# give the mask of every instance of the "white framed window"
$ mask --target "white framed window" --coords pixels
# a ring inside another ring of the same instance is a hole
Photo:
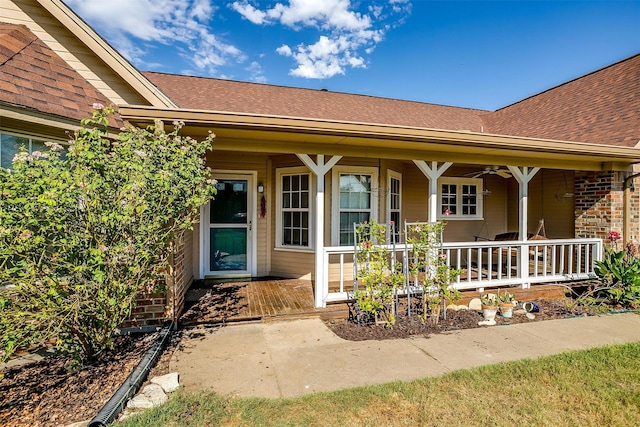
[[[37,138],[26,135],[15,134],[2,131],[0,134],[0,167],[6,168],[10,168],[13,162],[13,158],[20,150],[22,146],[26,147],[29,153],[36,151],[46,151],[50,149],[44,145],[45,139]]]
[[[388,191],[387,204],[387,221],[389,222],[393,221],[395,230],[394,239],[397,244],[400,240],[401,217],[402,195],[402,174],[392,170],[387,170],[387,187]]]
[[[293,168],[281,168],[276,170],[276,247],[291,249],[311,249],[313,245],[313,203],[315,195],[313,179],[313,174],[305,167],[297,167]]]
[[[332,245],[354,245],[354,223],[360,223],[373,219],[377,220],[377,206],[378,200],[376,196],[378,189],[378,169],[373,167],[337,166],[332,169]]]
[[[438,219],[483,219],[482,178],[457,178],[443,177],[438,180]]]

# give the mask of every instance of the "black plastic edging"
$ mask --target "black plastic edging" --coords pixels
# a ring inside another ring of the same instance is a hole
[[[137,391],[151,369],[155,364],[159,355],[164,348],[173,329],[173,321],[168,321],[161,330],[153,345],[147,351],[136,367],[123,383],[116,391],[111,398],[91,421],[87,427],[107,427],[123,410],[127,402]]]

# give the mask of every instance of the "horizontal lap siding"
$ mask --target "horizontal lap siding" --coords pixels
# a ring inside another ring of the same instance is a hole
[[[25,25],[39,38],[83,77],[115,104],[149,105],[148,102],[135,91],[123,80],[109,68],[106,64],[64,27],[41,6],[34,0],[22,0],[19,7],[10,0],[0,0],[0,20],[9,23]]]
[[[561,197],[567,193],[574,193],[574,184],[575,172],[569,171],[543,169],[537,173],[529,184],[528,203],[528,233],[535,233],[539,225],[540,220],[544,219],[546,232],[546,236],[550,238],[573,238],[575,227],[574,218],[575,214],[574,197]],[[509,230],[518,230],[518,184],[513,178],[509,183]]]

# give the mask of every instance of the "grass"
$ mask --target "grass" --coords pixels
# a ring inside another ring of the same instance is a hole
[[[167,404],[120,423],[117,427],[247,426],[404,426],[409,425],[432,426],[510,426],[517,425],[554,426],[640,426],[640,342],[561,354],[534,360],[525,360],[458,371],[443,376],[408,382],[398,382],[309,395],[290,399],[231,398],[203,392],[193,393],[175,392]]]

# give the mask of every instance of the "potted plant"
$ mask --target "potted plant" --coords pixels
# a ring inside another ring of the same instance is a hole
[[[497,298],[495,294],[484,294],[481,298],[483,317],[484,315],[485,320],[490,321],[495,321],[495,317],[497,313],[498,309],[498,302]]]
[[[504,318],[512,318],[514,305],[515,300],[514,295],[506,291],[502,292],[498,292],[497,297],[499,305],[500,313]]]

